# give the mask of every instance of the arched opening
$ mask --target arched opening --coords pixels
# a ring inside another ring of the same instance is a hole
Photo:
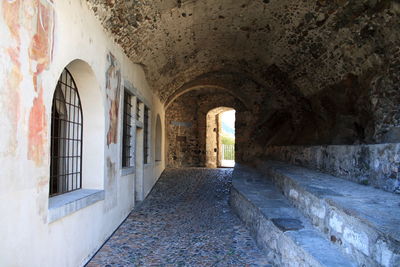
[[[78,89],[81,109],[81,121],[83,125],[81,135],[82,141],[79,149],[81,149],[81,181],[80,188],[103,189],[104,185],[104,169],[97,166],[104,166],[105,125],[105,118],[104,103],[100,86],[92,69],[89,64],[84,61],[77,59],[68,64],[65,68],[73,79],[75,85]],[[62,107],[57,107],[57,113],[62,112]],[[59,94],[57,88],[55,92],[55,98]],[[77,106],[76,100],[72,105]],[[75,154],[76,146],[73,150]]]
[[[206,167],[210,168],[223,167],[234,167],[235,159],[235,120],[235,110],[228,107],[219,107],[211,110],[207,113],[206,145]]]
[[[213,147],[206,140],[213,134],[206,130],[212,128],[207,125],[207,120],[210,110],[219,111],[213,115],[235,109],[238,125],[244,125],[249,120],[246,106],[239,98],[232,94],[227,94],[226,90],[222,90],[215,88],[209,88],[197,88],[180,96],[168,106],[165,117],[166,155],[167,166],[172,168],[185,167],[216,167],[221,166],[222,154],[218,163],[217,152],[211,153],[214,148],[219,152],[223,148]],[[236,144],[237,150],[234,154],[238,163],[243,158],[241,154],[245,145],[243,138],[247,134],[243,129],[247,127],[237,128],[237,137]],[[215,144],[217,144],[217,137],[215,134]]]
[[[236,111],[232,109],[224,112],[220,116],[221,126],[220,137],[219,135],[220,141],[220,156],[221,158],[220,167],[235,167],[235,129]]]
[[[82,185],[82,142],[83,122],[81,102],[78,89],[72,76],[68,70],[65,68],[59,79],[53,98],[51,118],[51,142],[50,178],[49,195],[53,196],[80,189]]]
[[[161,120],[159,115],[157,115],[155,132],[156,130],[155,139],[155,161],[161,161],[162,159],[162,129]]]

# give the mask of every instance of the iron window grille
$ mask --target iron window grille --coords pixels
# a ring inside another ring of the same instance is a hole
[[[132,156],[133,152],[132,139],[132,129],[133,125],[132,124],[134,108],[133,107],[133,97],[130,93],[125,90],[124,95],[124,102],[123,125],[123,136],[122,159],[122,167],[132,167]]]
[[[149,132],[149,110],[146,105],[144,108],[144,128],[143,133],[144,137],[143,156],[145,165],[146,164],[148,163],[149,147],[149,136],[148,138]]]
[[[80,189],[82,186],[82,147],[83,125],[83,117],[81,103],[77,87],[73,78],[68,70],[65,68],[60,77],[56,87],[52,102],[51,125],[51,141],[50,152],[51,156],[50,163],[50,176],[49,193],[50,197]]]
[[[142,102],[138,99],[137,98],[136,111],[136,120],[139,121],[140,121],[141,117],[140,114],[140,110],[141,112],[140,107]]]

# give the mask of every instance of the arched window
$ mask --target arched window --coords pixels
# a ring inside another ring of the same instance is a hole
[[[77,87],[72,76],[68,70],[64,69],[57,84],[53,98],[51,120],[51,147],[50,176],[50,186],[49,195],[54,196],[82,188],[82,144],[83,122],[81,103]]]
[[[157,161],[161,161],[162,159],[162,129],[160,117],[161,116],[157,115],[156,128],[156,133],[155,150],[155,160]]]

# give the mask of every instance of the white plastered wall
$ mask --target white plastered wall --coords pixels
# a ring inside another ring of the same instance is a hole
[[[33,63],[29,61],[32,28],[26,27],[25,22],[38,12],[33,3],[37,1],[23,1],[2,1],[0,5],[0,76],[0,111],[3,115],[0,120],[4,132],[0,142],[0,241],[0,266],[81,266],[91,257],[116,228],[127,216],[134,206],[132,194],[134,175],[121,175],[121,150],[120,141],[123,89],[120,94],[117,142],[107,145],[107,134],[110,123],[109,116],[109,105],[106,92],[107,55],[113,54],[122,73],[122,89],[124,80],[128,80],[151,106],[151,125],[155,125],[155,118],[158,113],[164,122],[164,107],[151,92],[141,67],[132,63],[106,33],[87,7],[84,0],[57,1],[53,4],[46,0],[37,0],[52,6],[54,11],[54,36],[51,62],[39,77],[42,85],[42,91],[35,91],[33,83],[32,64],[40,64],[40,59]],[[85,188],[105,189],[105,199],[51,223],[47,222],[48,210],[50,127],[50,119],[52,98],[57,81],[63,69],[71,63],[79,61],[86,63],[71,68],[71,73],[77,81],[78,86],[86,87],[84,78],[79,77],[79,66],[88,65],[97,84],[89,86],[103,98],[87,102],[88,97],[83,97],[82,105],[97,107],[101,114],[96,117],[84,117],[84,128],[86,119],[97,120],[95,124],[102,132],[90,137],[96,157],[84,159],[83,168],[90,167],[83,173],[83,184]],[[40,113],[46,125],[41,133],[43,142],[43,152],[35,161],[28,157],[31,127],[30,120],[34,101],[40,97],[38,92],[42,92],[44,110]],[[164,162],[155,165],[153,151],[150,163],[144,167],[144,194],[149,192],[164,168]],[[14,26],[18,29],[18,38],[13,38],[13,32],[6,22],[11,20],[6,5],[11,2],[22,5],[15,17],[22,23]],[[17,64],[13,64],[10,48],[16,48],[18,44],[19,69],[15,71]],[[154,141],[155,131],[151,128],[151,148]],[[17,77],[18,82],[10,80]]]

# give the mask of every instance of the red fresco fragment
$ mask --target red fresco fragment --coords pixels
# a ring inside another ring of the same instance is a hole
[[[10,112],[6,114],[13,126],[10,142],[10,147],[11,151],[15,151],[17,140],[17,135],[20,107],[20,84],[23,78],[20,61],[21,51],[21,44],[20,33],[21,27],[26,27],[29,32],[33,30],[31,42],[28,52],[29,56],[29,60],[36,69],[32,70],[33,78],[33,85],[38,95],[33,101],[33,106],[30,111],[29,118],[28,141],[28,158],[34,160],[38,166],[43,162],[45,141],[47,133],[45,108],[43,100],[43,90],[41,82],[40,75],[51,62],[53,39],[53,31],[54,11],[52,6],[47,0],[33,0],[29,3],[22,0],[16,0],[14,1],[1,1],[2,7],[2,15],[12,37],[14,44],[5,50],[10,57],[12,65],[9,70],[6,83],[7,87],[8,96],[7,100]],[[35,15],[33,16],[26,14],[25,5],[35,9]]]
[[[112,143],[116,144],[117,143],[117,139],[118,119],[118,115],[119,105],[116,100],[112,100],[114,101],[111,101],[111,106],[109,111],[110,125],[109,130],[107,136],[107,143],[108,145]]]
[[[36,33],[33,37],[30,47],[29,52],[30,59],[37,62],[35,75],[38,75],[44,71],[51,62],[52,41],[53,33],[53,8],[49,5],[43,5],[40,0],[37,2],[38,8],[37,10],[38,14],[36,24]]]
[[[43,89],[39,76],[48,66],[51,62],[51,58],[53,45],[53,24],[54,12],[52,6],[48,5],[42,4],[41,0],[35,0],[35,6],[37,4],[36,31],[32,39],[29,50],[30,61],[34,61],[36,64],[36,69],[33,74],[33,84],[36,92],[38,92],[38,96],[33,101],[33,105],[30,112],[28,134],[28,159],[33,160],[38,167],[43,163],[45,155],[45,148],[47,132],[46,113],[45,106],[43,100]]]
[[[42,164],[45,153],[44,146],[46,142],[47,128],[45,106],[43,100],[43,89],[41,89],[38,97],[33,100],[33,106],[30,113],[29,120],[29,132],[28,139],[29,143],[28,158],[34,161],[38,166]]]
[[[119,100],[121,88],[121,73],[117,65],[116,58],[110,52],[107,58],[109,62],[110,66],[108,68],[106,72],[106,89],[110,91],[107,92],[107,96],[110,101],[109,117],[110,123],[107,135],[107,145],[116,144],[118,140],[118,122],[119,104]]]

